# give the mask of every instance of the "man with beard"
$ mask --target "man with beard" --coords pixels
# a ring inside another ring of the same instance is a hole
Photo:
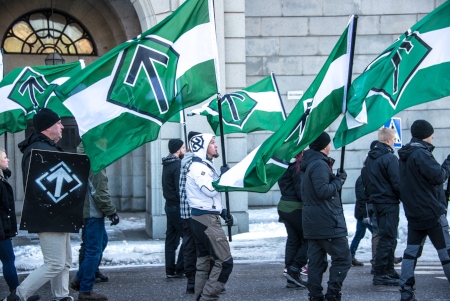
[[[184,268],[183,255],[183,245],[180,249],[177,262],[176,260],[175,262],[176,252],[183,234],[183,223],[181,219],[180,208],[179,184],[181,167],[181,160],[183,159],[186,149],[183,141],[179,139],[170,139],[168,144],[169,154],[167,157],[162,158],[163,171],[162,172],[162,181],[163,195],[166,200],[165,209],[167,220],[167,226],[165,244],[165,260],[166,278],[178,278],[182,277]]]
[[[195,277],[195,299],[200,301],[211,300],[218,300],[220,294],[232,271],[233,265],[233,260],[227,238],[221,224],[220,216],[224,219],[227,226],[233,226],[233,217],[228,218],[226,210],[222,207],[221,196],[220,192],[216,191],[212,185],[212,182],[217,180],[219,176],[213,164],[213,159],[219,157],[217,146],[215,142],[215,136],[211,134],[199,134],[191,138],[189,142],[191,150],[194,154],[190,168],[186,175],[186,193],[191,209],[191,227],[197,250],[197,269]],[[214,266],[210,270],[211,260]]]
[[[347,237],[347,229],[339,193],[348,175],[343,171],[338,170],[335,176],[332,171],[334,159],[328,157],[331,148],[329,135],[323,131],[310,145],[310,149],[304,152],[301,167],[303,174],[301,180],[301,193],[303,204],[303,229],[304,237],[308,242],[307,256],[309,260],[308,265],[308,280],[309,300],[320,301],[325,300],[330,301],[341,300],[341,293],[342,285],[351,266],[351,257]],[[328,266],[327,254],[331,256],[331,264],[327,291],[324,297],[322,290],[322,277]]]

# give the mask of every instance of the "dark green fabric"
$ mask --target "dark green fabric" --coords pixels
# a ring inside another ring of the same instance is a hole
[[[293,211],[298,209],[302,209],[302,203],[300,202],[294,201],[290,201],[282,200],[282,198],[278,204],[278,205],[277,209],[282,212],[289,213],[293,212]]]

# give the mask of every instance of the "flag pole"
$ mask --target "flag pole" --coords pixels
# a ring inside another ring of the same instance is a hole
[[[184,108],[183,107],[182,113],[183,123],[182,121],[184,132],[185,146],[189,145],[188,144],[187,128],[186,121],[186,117]]]
[[[0,48],[0,83],[3,79],[4,73],[4,60],[3,58],[4,52],[3,48]],[[4,143],[5,151],[8,152],[8,147],[7,132],[5,132],[4,135]]]
[[[223,167],[227,166],[226,160],[225,149],[225,141],[223,128],[222,115],[221,95],[219,93],[217,96],[218,105],[219,121],[219,126],[221,141],[222,155],[222,159]],[[231,215],[230,210],[229,198],[229,194],[228,190],[225,194],[226,206],[227,212],[227,216],[229,219]],[[228,233],[230,243],[232,241],[232,237],[231,226],[228,226]]]
[[[353,62],[354,54],[355,42],[357,25],[358,15],[354,15],[353,18],[353,24],[351,32],[350,50],[350,54],[348,70],[347,83],[345,88],[343,106],[343,112],[344,114],[347,110],[346,108],[347,94],[351,84],[352,74]],[[344,170],[345,150],[345,146],[343,146],[341,150],[341,155],[340,170],[342,171]]]
[[[275,76],[276,75],[272,72],[271,71],[271,76],[273,80],[280,102],[284,116],[284,120],[286,120],[287,117],[284,105],[282,99],[282,98],[279,91],[277,83]]]

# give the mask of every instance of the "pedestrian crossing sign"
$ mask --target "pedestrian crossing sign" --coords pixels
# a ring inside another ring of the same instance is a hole
[[[401,148],[402,146],[402,137],[401,122],[401,118],[397,117],[394,117],[384,124],[384,128],[391,128],[395,130],[396,132],[395,140],[394,145],[395,148]]]

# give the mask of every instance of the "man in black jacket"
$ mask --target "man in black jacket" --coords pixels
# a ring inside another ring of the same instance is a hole
[[[416,300],[414,296],[414,289],[415,281],[414,272],[417,260],[421,255],[425,239],[428,236],[438,253],[445,274],[450,283],[450,241],[449,228],[446,216],[447,201],[444,194],[443,184],[448,178],[450,174],[450,154],[442,165],[438,164],[432,153],[434,147],[431,143],[433,138],[434,129],[431,124],[424,120],[416,120],[411,127],[412,140],[399,150],[400,164],[400,189],[406,217],[408,221],[408,227],[407,246],[404,252],[400,281],[401,289],[401,300]]]
[[[378,132],[378,142],[369,152],[365,162],[365,171],[367,179],[367,189],[370,197],[370,201],[373,205],[375,217],[378,223],[378,235],[379,239],[376,252],[375,259],[373,285],[383,285],[394,286],[398,285],[398,275],[394,268],[394,260],[395,250],[397,243],[397,235],[399,220],[399,209],[400,189],[399,168],[398,160],[394,153],[393,147],[396,133],[394,129],[384,128]]]
[[[166,200],[165,209],[167,220],[167,226],[165,244],[165,258],[166,274],[167,278],[177,278],[182,277],[184,268],[183,255],[183,245],[180,249],[177,261],[175,261],[176,251],[183,236],[183,221],[181,220],[179,186],[181,166],[181,161],[183,158],[186,150],[183,141],[179,139],[170,139],[168,144],[169,154],[167,157],[162,158],[163,171],[162,172],[162,181],[163,195]]]
[[[347,237],[347,229],[339,193],[347,176],[345,172],[338,169],[337,175],[332,174],[333,159],[328,157],[331,148],[329,135],[324,132],[310,145],[310,149],[304,152],[301,167],[303,174],[301,180],[301,193],[303,204],[303,229],[304,237],[308,242],[308,248],[307,255],[309,259],[308,266],[308,280],[309,300],[324,300],[323,289],[321,284],[323,275],[327,268],[327,254],[331,255],[331,265],[329,273],[328,289],[325,295],[326,300],[341,300],[341,291],[342,285],[351,266],[351,257]]]

